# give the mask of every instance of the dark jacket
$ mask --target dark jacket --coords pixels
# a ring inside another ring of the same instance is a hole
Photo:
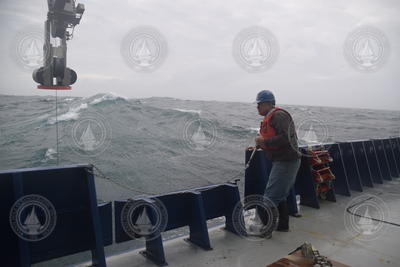
[[[268,158],[273,161],[283,161],[294,160],[300,158],[300,155],[298,147],[298,140],[294,123],[292,118],[288,112],[284,110],[277,110],[272,116],[269,122],[271,127],[273,127],[277,135],[265,140],[265,146],[278,147],[278,149],[267,149],[266,154]]]

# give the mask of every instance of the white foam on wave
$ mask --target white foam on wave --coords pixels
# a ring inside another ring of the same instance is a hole
[[[184,109],[174,108],[172,109],[180,112],[189,113],[195,113],[200,115],[202,111],[200,110],[190,110]]]
[[[102,102],[107,101],[121,99],[127,100],[127,98],[123,96],[115,94],[116,93],[110,92],[108,93],[107,93],[98,98],[95,99],[88,104],[93,105],[95,105]]]
[[[47,161],[49,160],[53,160],[57,157],[55,157],[57,153],[55,150],[56,149],[50,148],[48,148],[45,154],[45,159],[43,160]]]
[[[110,92],[109,92],[95,99],[88,103],[83,103],[78,106],[72,107],[65,113],[61,115],[58,117],[58,121],[67,121],[79,119],[80,111],[88,108],[88,105],[95,105],[102,102],[107,101],[120,99],[124,99],[127,100],[127,98],[123,96],[115,94],[116,93]],[[53,117],[48,120],[48,124],[54,124],[56,123],[56,119],[57,118]],[[76,98],[68,98],[64,100],[68,102],[73,100]],[[89,98],[84,98],[81,100],[85,101]]]
[[[247,129],[251,130],[249,131],[255,132],[259,132],[259,128],[252,127]]]
[[[67,112],[63,114],[58,117],[58,121],[65,121],[76,120],[79,116],[79,112],[84,109],[87,109],[88,106],[87,103],[83,103],[76,107],[71,107]],[[49,125],[50,124],[54,124],[56,123],[56,119],[57,118],[53,117],[48,120]]]

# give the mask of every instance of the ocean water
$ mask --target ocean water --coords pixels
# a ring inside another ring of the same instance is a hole
[[[223,182],[244,176],[244,152],[246,148],[253,145],[262,117],[258,115],[255,104],[248,103],[186,100],[162,98],[130,99],[110,93],[85,98],[81,97],[59,97],[56,117],[55,96],[18,96],[0,95],[0,170],[19,168],[52,166],[81,163],[92,163],[101,171],[96,171],[96,187],[98,199],[106,201],[130,198],[144,194],[156,194]],[[400,111],[393,111],[290,105],[281,105],[292,114],[301,145],[311,142],[328,142],[400,136]],[[76,256],[55,260],[38,266],[63,266],[91,258],[87,252]],[[125,249],[141,246],[143,242],[132,241],[105,249],[108,255]],[[185,232],[179,231],[169,235],[169,237]]]
[[[245,147],[252,146],[262,117],[258,115],[255,104],[227,102],[182,100],[170,98],[129,99],[110,93],[96,95],[87,98],[77,97],[58,97],[58,125],[56,121],[55,97],[21,96],[0,95],[0,170],[8,169],[57,165],[57,136],[56,131],[58,126],[58,156],[59,164],[92,163],[110,180],[96,178],[98,199],[111,200],[135,196],[145,193],[161,193],[227,181],[233,178],[243,176],[244,158]],[[396,136],[400,136],[400,111],[392,111],[304,106],[281,105],[292,114],[301,144],[306,144],[310,138],[322,142],[328,142]]]

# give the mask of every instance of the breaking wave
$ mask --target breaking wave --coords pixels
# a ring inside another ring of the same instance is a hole
[[[123,100],[127,100],[127,98],[123,96],[118,95],[114,93],[106,93],[108,94],[104,94],[96,98],[89,103],[90,105],[94,105],[105,102],[110,101]]]
[[[83,103],[78,106],[74,107],[72,107],[65,113],[58,116],[58,118],[54,117],[48,119],[48,124],[53,125],[51,124],[55,124],[57,120],[60,122],[74,120],[78,119],[80,112],[81,111],[88,108],[88,104],[84,103]]]
[[[193,110],[183,109],[177,108],[173,108],[173,110],[174,110],[185,113],[193,113],[198,114],[200,115],[202,111],[200,110]]]

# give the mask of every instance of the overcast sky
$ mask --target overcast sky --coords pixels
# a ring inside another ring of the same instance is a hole
[[[74,39],[68,43],[68,66],[77,71],[78,79],[71,92],[62,92],[61,95],[88,96],[104,92],[112,92],[128,97],[139,98],[155,96],[163,96],[186,99],[252,102],[258,90],[269,89],[275,93],[278,103],[286,104],[355,107],[400,110],[400,56],[399,52],[400,38],[400,0],[355,1],[343,0],[282,0],[278,1],[254,0],[188,0],[184,1],[146,0],[95,0],[80,0],[87,8],[80,25],[76,26]],[[23,70],[17,63],[13,51],[17,34],[34,26],[41,27],[46,17],[47,3],[43,0],[0,0],[0,32],[2,41],[0,45],[0,93],[21,95],[52,94],[52,92],[37,90],[29,72]],[[145,25],[156,27],[165,38],[168,45],[168,53],[162,65],[152,73],[140,73],[129,67],[122,58],[120,50],[122,40],[131,29]],[[232,45],[237,33],[250,26],[261,26],[273,33],[278,41],[280,51],[275,63],[265,72],[249,73],[238,65],[232,55]],[[378,71],[365,73],[358,71],[348,63],[343,55],[343,46],[348,34],[360,26],[374,26],[386,35],[390,48],[390,54],[386,63]]]

